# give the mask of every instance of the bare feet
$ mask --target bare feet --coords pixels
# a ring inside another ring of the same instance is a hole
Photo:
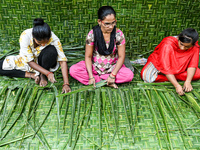
[[[39,76],[35,76],[35,73],[26,72],[25,75],[26,78],[29,78],[34,79],[36,84],[39,84],[40,78]]]
[[[45,87],[48,83],[47,79],[46,79],[45,75],[41,74],[40,75],[40,81],[39,85],[43,87]]]
[[[116,89],[119,87],[114,83],[110,84],[107,86],[112,87]]]

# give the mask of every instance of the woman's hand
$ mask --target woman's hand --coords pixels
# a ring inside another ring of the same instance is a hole
[[[193,88],[191,84],[191,82],[187,81],[185,81],[183,88],[183,89],[185,92],[189,92],[193,90]]]
[[[111,73],[106,80],[107,84],[107,86],[109,86],[117,89],[118,87],[115,83],[115,77],[111,74],[113,73]]]
[[[115,77],[112,77],[110,74],[106,80],[107,81],[107,85],[114,84],[115,82]]]
[[[47,76],[49,82],[50,81],[52,83],[53,83],[57,82],[54,77],[54,75],[55,74],[51,73]]]
[[[94,87],[96,87],[95,82],[95,78],[93,77],[91,78],[89,78],[89,82],[88,83],[89,85],[93,84]]]
[[[67,85],[63,85],[62,92],[62,93],[66,93],[71,92],[70,86],[66,84]]]
[[[179,85],[175,87],[176,91],[179,95],[184,95],[184,93],[183,89],[181,85]]]

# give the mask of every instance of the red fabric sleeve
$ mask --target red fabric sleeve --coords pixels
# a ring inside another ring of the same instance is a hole
[[[197,68],[198,68],[199,58],[199,49],[198,45],[195,45],[195,50],[194,48],[195,51],[193,56],[188,66],[188,68],[190,67],[194,68],[192,67]]]

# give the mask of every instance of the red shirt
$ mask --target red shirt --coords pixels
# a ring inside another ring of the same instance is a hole
[[[161,42],[155,49],[153,53],[149,56],[148,61],[152,62],[155,67],[161,72],[164,74],[179,74],[186,71],[188,67],[197,68],[198,68],[199,58],[199,47],[198,42],[194,43],[196,44],[190,48],[186,50],[180,50],[179,46],[178,45],[178,41],[176,38],[176,37],[169,36],[169,37],[164,38]]]

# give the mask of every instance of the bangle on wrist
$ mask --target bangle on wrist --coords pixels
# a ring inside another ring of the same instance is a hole
[[[174,87],[176,88],[180,86],[183,87],[181,85],[177,85],[177,86]]]
[[[64,83],[62,86],[68,85],[69,87],[69,83]]]
[[[115,77],[111,77],[110,75],[108,76],[112,79],[115,79]]]
[[[90,78],[88,79],[90,80],[94,78],[94,77]]]
[[[117,75],[114,75],[111,71],[111,75],[115,77]]]
[[[48,75],[50,74],[53,74],[53,72],[48,72],[46,75],[48,79]]]

